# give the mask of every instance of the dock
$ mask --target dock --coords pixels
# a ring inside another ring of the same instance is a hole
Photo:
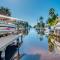
[[[7,50],[6,51],[7,47],[9,47],[11,45],[11,49],[14,45],[13,43],[16,42],[16,44],[19,39],[19,35],[14,35],[12,34],[4,37],[0,37],[0,60],[1,60],[2,57],[3,59],[4,60],[5,58],[6,52]],[[18,48],[18,47],[17,46],[17,48]],[[14,51],[14,48],[13,49]],[[10,48],[9,48],[9,49],[10,49]]]
[[[8,35],[10,36],[2,37],[0,39],[0,51],[1,51],[7,47],[9,45],[15,40],[18,38],[18,35]]]

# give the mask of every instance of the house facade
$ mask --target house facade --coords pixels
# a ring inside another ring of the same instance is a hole
[[[17,20],[16,19],[16,18],[6,16],[2,15],[0,15],[0,35],[3,34],[11,33],[12,32],[16,30],[16,28],[15,24],[12,23]]]

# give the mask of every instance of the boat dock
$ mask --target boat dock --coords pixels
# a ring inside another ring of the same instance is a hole
[[[13,42],[17,41],[15,42],[17,43],[18,38],[19,40],[19,35],[11,35],[13,34],[3,37],[0,38],[0,59],[1,60],[2,57],[3,59],[4,60],[5,60],[6,51],[8,46],[11,45],[12,45],[11,47],[15,46],[13,44]],[[9,47],[9,49],[10,49],[10,48]],[[13,50],[14,50],[14,49],[13,48]],[[11,53],[11,52],[10,51],[10,53]]]
[[[8,35],[10,36],[2,37],[0,39],[0,51],[1,51],[7,47],[8,45],[13,44],[11,43],[19,37],[16,35]]]

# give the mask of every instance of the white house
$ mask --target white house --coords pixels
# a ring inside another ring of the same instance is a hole
[[[2,15],[0,15],[0,35],[3,34],[7,33],[14,32],[16,27],[15,24],[12,23],[17,20],[16,19],[16,18],[6,16]]]

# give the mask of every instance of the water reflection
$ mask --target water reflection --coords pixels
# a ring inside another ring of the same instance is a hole
[[[51,33],[48,37],[48,48],[49,52],[56,54],[60,54],[60,37],[57,35],[53,33]]]
[[[24,56],[21,60],[40,60],[40,55],[36,54],[37,55],[28,55]]]
[[[44,31],[45,30],[36,29],[37,33],[39,36],[40,41],[44,40],[43,39],[44,34],[45,36]]]
[[[26,35],[28,35],[29,31],[28,29],[25,29],[23,32],[24,37]]]
[[[40,31],[38,35],[38,33],[37,30],[34,29],[34,28],[31,28],[30,31],[28,31],[28,34],[26,36],[25,33],[24,34],[25,36],[23,37],[23,44],[21,45],[21,47],[20,47],[20,53],[21,55],[24,54],[24,55],[21,60],[25,60],[26,57],[26,60],[29,60],[32,57],[32,60],[34,60],[35,58],[38,60],[40,59],[38,57],[40,57],[40,53],[43,53],[43,52],[48,50],[48,42],[46,37],[43,37],[44,33],[42,33],[40,34]],[[39,54],[39,56],[36,55]],[[42,40],[40,41],[40,40]],[[29,58],[28,57],[29,57]],[[36,57],[37,57],[37,58]]]
[[[17,51],[17,55],[18,53],[17,59],[19,60],[26,54],[23,53],[22,55],[19,50],[21,47],[23,43],[23,40],[24,36],[28,35],[29,31],[29,29],[24,29],[20,31],[20,36],[21,37],[17,38],[17,48],[18,46]]]
[[[51,41],[55,38],[50,34],[48,37],[48,49],[50,52],[54,51],[54,43]]]
[[[40,60],[38,59],[45,60],[55,60],[55,56],[56,58],[56,60],[58,60],[59,59],[57,55],[53,55],[55,54],[59,54],[60,50],[60,44],[58,36],[59,38],[59,36],[54,35],[52,31],[48,36],[49,37],[45,37],[45,35],[44,31],[36,30],[32,28],[33,29],[29,29],[31,30],[27,32],[24,32],[24,36],[26,37],[23,37],[23,43],[20,48],[20,51],[19,49],[21,56],[22,54],[22,58],[19,60]],[[50,53],[52,53],[52,54],[48,54]],[[26,33],[26,34],[25,35],[25,33]],[[48,52],[49,50],[49,53]],[[38,54],[40,55],[37,55]]]

